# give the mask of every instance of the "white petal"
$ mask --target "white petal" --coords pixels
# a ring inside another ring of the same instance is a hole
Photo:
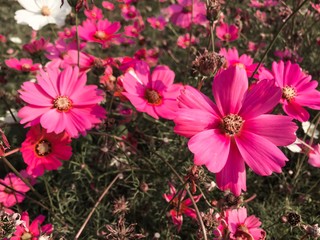
[[[35,13],[40,11],[42,7],[40,4],[40,6],[33,0],[18,0],[18,1],[22,7],[29,11],[30,11]]]
[[[315,130],[315,125],[310,123],[309,121],[305,121],[307,122],[302,122],[302,127],[305,133],[310,137],[312,137],[313,134],[313,138],[318,139],[319,135],[319,132],[316,128]]]

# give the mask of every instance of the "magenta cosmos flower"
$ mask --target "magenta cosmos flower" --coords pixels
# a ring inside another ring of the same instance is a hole
[[[228,223],[228,227],[230,232],[230,239],[234,240],[239,239],[247,239],[258,240],[265,239],[265,235],[266,235],[264,230],[260,228],[261,224],[261,223],[258,218],[252,215],[248,217],[247,214],[247,210],[244,206],[240,208],[229,211],[227,223]]]
[[[272,71],[271,75],[265,77],[268,78],[275,79],[275,83],[282,89],[282,94],[281,103],[283,107],[284,112],[288,115],[302,122],[304,122],[308,120],[310,116],[307,110],[302,107],[305,106],[316,110],[320,110],[320,92],[316,90],[318,83],[316,80],[312,81],[312,77],[303,72],[298,64],[293,64],[289,61],[285,62],[281,61],[278,63],[273,61],[272,67]]]
[[[60,160],[69,160],[72,155],[72,149],[70,145],[71,141],[69,135],[64,132],[59,134],[51,133],[47,133],[45,129],[40,127],[40,124],[31,128],[27,134],[25,141],[23,142],[20,150],[22,154],[24,161],[28,165],[27,169],[27,173],[33,176],[39,176],[43,175],[45,170],[55,170],[59,168],[62,164]]]
[[[123,86],[126,92],[123,93],[135,107],[139,112],[144,112],[157,119],[160,117],[168,119],[172,119],[176,116],[176,112],[178,108],[178,103],[176,99],[180,95],[181,84],[173,84],[175,73],[166,66],[156,66],[151,75],[150,74],[150,69],[147,63],[142,61],[138,61],[133,69],[131,69],[124,75],[123,82]]]
[[[121,26],[119,22],[113,22],[115,23],[109,22],[107,19],[95,21],[89,20],[84,21],[82,25],[83,26],[79,26],[79,34],[80,38],[89,42],[95,42],[99,43],[105,48],[109,47],[111,43],[117,44],[117,39],[119,38],[120,34],[115,34],[120,30]]]
[[[21,119],[21,124],[27,123],[27,126],[33,126],[40,123],[47,131],[48,133],[53,132],[57,134],[61,133],[65,131],[72,137],[77,137],[80,133],[85,134],[86,130],[93,128],[97,124],[101,122],[101,119],[105,118],[105,110],[97,104],[104,99],[103,92],[94,85],[86,85],[86,73],[79,73],[78,67],[68,67],[61,71],[57,68],[46,67],[46,71],[41,70],[37,76],[37,83],[29,82],[25,82],[19,91],[21,99],[25,101],[27,105],[18,111],[18,115]]]
[[[229,25],[226,23],[222,22],[221,24],[216,27],[216,34],[219,39],[223,41],[229,42],[237,40],[239,37],[239,30],[234,24],[230,25]]]
[[[179,110],[174,121],[176,125],[174,131],[179,134],[191,138],[188,143],[189,150],[195,154],[194,160],[196,165],[206,165],[209,171],[216,173],[217,185],[223,190],[229,189],[236,195],[241,194],[241,189],[246,190],[246,183],[245,162],[256,173],[263,176],[270,175],[274,172],[280,172],[288,158],[275,146],[285,146],[294,142],[296,138],[295,133],[297,127],[288,116],[265,114],[271,111],[278,102],[281,96],[281,90],[274,86],[274,82],[269,80],[262,81],[255,85],[248,92],[248,79],[245,70],[238,66],[232,66],[215,77],[213,84],[213,93],[216,104],[207,97],[197,90],[189,86],[185,88],[179,98]]]
[[[185,199],[186,195],[186,190],[181,191],[177,192],[174,186],[170,183],[169,184],[170,190],[170,194],[163,194],[163,196],[167,202],[171,202],[170,203],[174,208],[170,210],[170,214],[172,218],[173,222],[177,227],[179,232],[183,223],[183,214],[192,218],[195,219],[197,218],[196,213],[194,209],[189,207],[192,203],[191,199]],[[198,202],[202,196],[203,195],[196,195],[198,196],[193,196],[194,202]]]
[[[25,226],[19,225],[21,226],[17,226],[16,230],[10,240],[22,240],[20,239],[29,240],[37,240],[42,238],[39,237],[44,236],[48,236],[52,233],[53,229],[53,228],[52,224],[48,224],[41,226],[45,219],[45,216],[41,215],[37,216],[32,222],[30,225],[30,219],[28,213],[29,212],[23,212],[21,215],[21,220],[25,222]],[[48,238],[44,238],[42,239],[47,239]]]
[[[9,173],[4,179],[0,179],[0,203],[1,203],[6,207],[11,207],[15,205],[17,203],[19,203],[23,201],[25,197],[26,196],[22,195],[30,190],[28,186],[18,177],[13,173]],[[9,188],[5,186],[9,186],[11,188]],[[13,191],[16,190],[17,192]]]
[[[32,59],[29,59],[23,58],[19,60],[15,58],[10,58],[12,59],[5,60],[5,64],[10,68],[14,69],[18,71],[25,72],[33,72],[38,71],[41,65],[39,64],[33,64],[33,63]]]
[[[183,28],[189,28],[192,23],[195,24],[204,24],[207,22],[206,15],[206,7],[205,3],[200,1],[201,0],[177,0],[178,4],[174,4],[163,10],[164,14],[169,16],[170,18],[170,22],[171,22],[176,25]]]

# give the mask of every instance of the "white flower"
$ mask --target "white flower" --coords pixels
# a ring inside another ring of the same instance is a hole
[[[307,122],[302,122],[302,127],[305,133],[310,137],[314,136],[313,137],[313,138],[318,139],[319,135],[319,132],[316,128],[315,130],[315,125],[310,123],[309,121],[305,121]]]
[[[39,30],[44,26],[51,23],[59,26],[60,27],[64,25],[66,16],[71,12],[71,8],[67,1],[64,1],[64,3],[61,7],[61,1],[57,0],[18,0],[21,6],[26,9],[16,11],[15,18],[18,24],[23,24],[28,25],[35,30]]]

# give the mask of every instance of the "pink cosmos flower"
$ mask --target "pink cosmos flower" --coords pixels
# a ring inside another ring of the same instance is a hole
[[[281,89],[274,86],[274,82],[269,80],[260,81],[248,90],[248,80],[246,72],[243,68],[236,65],[230,67],[216,76],[214,80],[212,89],[216,104],[212,102],[209,98],[190,86],[186,87],[178,99],[180,108],[174,121],[176,125],[174,131],[179,134],[191,138],[188,143],[189,150],[195,154],[194,160],[196,165],[206,165],[209,171],[216,173],[217,184],[221,190],[230,189],[235,195],[239,195],[242,189],[246,192],[246,176],[245,163],[256,173],[263,176],[270,175],[274,172],[280,172],[288,158],[275,146],[287,146],[296,140],[295,132],[297,127],[290,117],[277,115],[266,114],[273,109],[281,97]]]
[[[261,223],[257,217],[253,216],[254,215],[248,217],[247,214],[247,210],[244,206],[240,208],[231,210],[228,215],[228,223],[230,234],[230,238],[231,240],[242,239],[247,239],[258,240],[265,239],[265,234],[264,230],[260,228],[261,224]]]
[[[55,170],[59,168],[62,164],[60,160],[69,160],[72,155],[72,149],[70,145],[71,141],[70,137],[64,132],[59,134],[51,133],[47,133],[46,130],[37,125],[38,126],[31,127],[28,133],[24,142],[23,142],[20,150],[22,154],[24,161],[28,165],[27,169],[27,173],[33,176],[42,176],[45,170]]]
[[[298,64],[293,64],[289,61],[285,62],[282,61],[278,62],[273,62],[271,75],[267,78],[271,78],[275,79],[275,84],[282,89],[282,97],[280,102],[282,105],[284,112],[288,115],[302,122],[308,121],[310,114],[302,107],[305,106],[313,109],[320,110],[320,92],[316,90],[318,83],[316,80],[312,81],[312,77],[303,72]]]
[[[30,240],[36,240],[40,239],[41,236],[50,235],[53,231],[53,226],[52,224],[48,224],[41,226],[45,219],[45,216],[41,215],[37,216],[32,222],[30,225],[30,220],[28,212],[23,212],[21,215],[21,220],[25,222],[25,226],[17,226],[16,230],[10,240],[19,240],[23,239]]]
[[[86,85],[86,73],[79,73],[78,67],[68,67],[61,71],[57,68],[46,67],[46,71],[41,70],[37,76],[37,83],[29,82],[25,82],[19,91],[21,99],[25,101],[27,105],[18,111],[18,115],[21,119],[21,124],[27,123],[27,126],[33,126],[40,123],[47,131],[48,133],[53,132],[57,134],[61,133],[65,131],[72,137],[77,137],[79,133],[85,134],[86,130],[90,129],[100,122],[105,116],[105,110],[97,104],[103,100],[103,92],[94,85]]]
[[[100,9],[95,6],[93,6],[93,8],[88,10],[86,9],[85,8],[84,13],[88,19],[93,20],[99,20],[103,18],[103,14],[101,9]]]
[[[142,61],[138,61],[133,69],[131,69],[124,75],[123,82],[123,86],[126,92],[123,93],[135,107],[139,112],[144,112],[157,119],[160,117],[168,119],[172,119],[175,117],[178,106],[176,99],[180,93],[181,84],[173,84],[175,75],[174,72],[164,65],[158,66],[154,69],[152,74],[150,76],[150,69],[147,63]]]
[[[206,7],[205,3],[199,0],[177,0],[178,4],[174,4],[163,10],[164,14],[170,17],[170,22],[182,28],[189,28],[192,23],[194,24],[203,25],[207,23],[206,14]]]
[[[283,49],[285,50],[276,50],[274,53],[275,56],[284,61],[288,61],[289,60],[293,62],[298,63],[302,62],[303,58],[299,56],[297,52],[287,48]]]
[[[47,46],[49,42],[49,40],[47,40],[42,37],[38,40],[35,40],[29,43],[23,45],[23,50],[24,50],[30,54],[34,54],[41,53]]]
[[[308,161],[309,164],[315,167],[320,168],[320,144],[316,144],[318,145],[313,146],[313,150],[311,150],[308,154],[309,158]]]
[[[126,4],[125,4],[121,6],[121,14],[123,18],[127,21],[132,20],[141,15],[140,14],[139,12],[134,5]]]
[[[39,70],[41,65],[39,64],[33,64],[33,63],[32,59],[23,58],[19,60],[15,58],[10,58],[12,59],[5,60],[5,64],[10,68],[23,72],[34,72]]]
[[[110,11],[113,11],[115,7],[114,4],[108,1],[103,1],[102,4],[103,8],[104,8]]]
[[[320,15],[320,4],[316,4],[311,2],[310,5],[311,3],[312,8],[318,12]]]
[[[170,210],[170,214],[172,218],[173,222],[177,227],[179,232],[183,223],[183,214],[190,217],[194,219],[197,219],[196,213],[194,209],[189,207],[192,203],[191,199],[185,199],[186,195],[186,190],[181,191],[177,193],[177,192],[174,186],[170,183],[169,184],[170,190],[170,194],[163,194],[163,196],[167,202],[171,202],[170,203],[174,208]],[[193,196],[194,202],[198,202],[202,196],[203,195],[196,195],[198,196]]]
[[[216,34],[219,39],[223,41],[230,42],[237,40],[239,37],[239,30],[234,24],[228,25],[229,24],[222,22],[224,23],[219,23],[221,24],[216,27]]]
[[[162,31],[164,30],[167,23],[164,18],[165,17],[160,16],[158,17],[151,17],[147,18],[147,20],[150,25],[153,29],[158,29],[156,30]]]
[[[2,180],[1,178],[0,181],[0,203],[1,203],[6,207],[11,207],[15,205],[17,203],[19,203],[23,201],[25,197],[26,196],[22,195],[30,190],[28,186],[18,177],[13,173],[8,173],[6,177]],[[7,186],[11,187],[12,189],[11,189],[5,186]],[[13,189],[17,191],[16,193],[15,191],[11,190]]]
[[[279,4],[279,0],[265,0],[261,1],[257,0],[251,0],[250,6],[253,7],[258,8],[267,7],[271,7],[275,6]]]
[[[7,39],[4,35],[0,34],[0,42],[2,43],[6,43],[7,41]]]
[[[142,18],[138,18],[140,19],[135,20],[133,24],[134,25],[125,26],[124,29],[124,34],[127,36],[137,38],[144,29],[145,28],[144,21],[143,22]]]
[[[183,35],[178,37],[177,41],[177,45],[182,48],[185,49],[189,47],[191,45],[197,44],[199,41],[200,40],[192,35],[190,39],[190,35],[191,34],[187,33]]]
[[[227,61],[227,67],[237,65],[244,67],[245,71],[246,69],[247,75],[248,77],[252,77],[251,76],[258,64],[257,63],[253,63],[253,59],[248,55],[244,54],[239,57],[238,50],[234,47],[229,49],[221,48],[219,54],[225,57]]]
[[[105,48],[109,47],[111,43],[112,44],[117,44],[117,38],[119,38],[120,34],[116,34],[116,32],[118,32],[121,27],[120,22],[115,22],[113,23],[108,21],[107,19],[103,20],[94,21],[88,19],[88,20],[84,21],[82,25],[78,28],[80,38],[81,38],[89,42],[95,42],[99,43]]]
[[[135,52],[134,57],[134,59],[138,60],[142,60],[146,62],[151,67],[155,66],[157,64],[159,56],[159,50],[158,48],[148,49],[142,48]]]
[[[58,34],[59,39],[62,39],[66,41],[66,39],[71,39],[76,37],[76,26],[72,26],[71,28],[64,28],[64,30],[63,31],[59,31]]]

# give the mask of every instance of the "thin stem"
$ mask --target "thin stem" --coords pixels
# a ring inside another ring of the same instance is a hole
[[[4,156],[5,157],[6,157],[20,151],[20,148],[15,148],[17,149],[14,149],[10,151],[5,153]]]
[[[254,71],[251,76],[250,78],[251,80],[256,73],[260,67],[266,57],[268,53],[271,49],[281,32],[285,26],[297,12],[301,9],[303,5],[309,1],[310,0],[306,0],[301,4],[299,5],[297,9],[292,12],[292,13],[284,22],[277,33],[272,41],[264,53],[262,57]]]
[[[8,103],[5,98],[6,97],[1,97],[1,98],[6,106],[7,110],[11,113],[10,114],[14,120],[15,122],[19,122],[18,121],[11,110],[11,109]]]
[[[80,41],[78,29],[78,14],[76,10],[75,14],[76,28],[76,33],[77,49],[77,64],[80,69]]]
[[[102,200],[108,192],[113,185],[118,179],[121,175],[122,174],[118,174],[107,187],[101,195],[98,200],[95,204],[94,206],[79,230],[74,239],[76,240],[79,239],[80,236],[82,232],[92,216],[94,212]]]

